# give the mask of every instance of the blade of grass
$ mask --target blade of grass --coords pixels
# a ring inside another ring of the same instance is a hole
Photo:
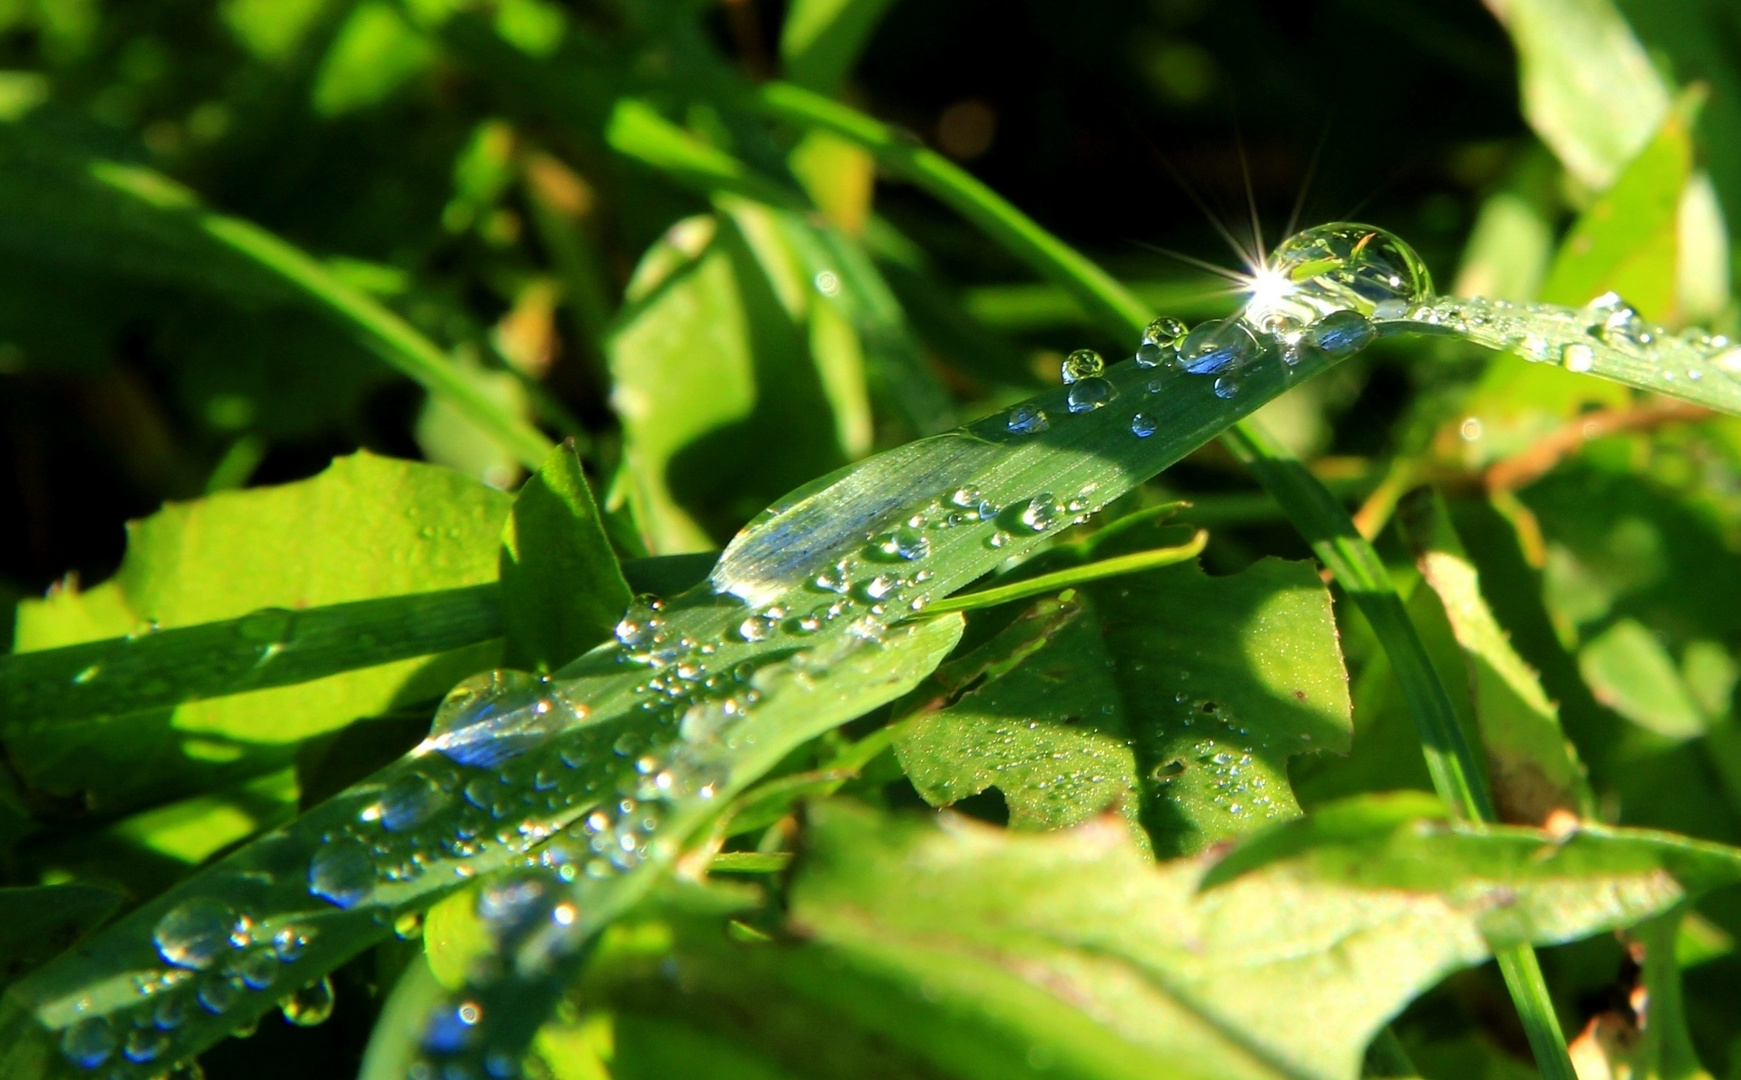
[[[925,608],[927,615],[981,609],[1106,578],[1186,561],[1200,554],[1207,542],[1208,532],[1200,529],[1189,543],[1169,548],[1160,548],[1106,559],[1042,575],[1006,585],[957,594]]]
[[[535,472],[555,445],[534,427],[508,413],[461,376],[445,352],[398,315],[358,289],[339,280],[312,256],[256,224],[205,209],[191,191],[160,175],[142,168],[98,160],[88,163],[89,176],[110,189],[171,217],[178,217],[228,250],[271,272],[305,296],[317,310],[354,332],[361,342],[385,362],[446,401],[512,453],[522,463]]]
[[[1492,821],[1494,816],[1478,762],[1452,712],[1449,695],[1426,658],[1426,651],[1377,555],[1333,497],[1303,466],[1284,457],[1261,430],[1247,419],[1224,434],[1228,447],[1248,465],[1373,623],[1407,696],[1440,797],[1474,821]],[[1052,235],[982,183],[940,155],[916,145],[861,112],[797,87],[770,81],[756,89],[752,103],[766,114],[806,128],[823,128],[866,147],[885,168],[912,181],[957,212],[1049,280],[1067,290],[1104,330],[1134,340],[1153,313],[1102,269]],[[1544,1076],[1554,1080],[1576,1080],[1533,950],[1525,946],[1503,951],[1501,965]]]
[[[308,681],[341,672],[447,651],[502,636],[498,585],[490,584],[304,609],[264,609],[236,619],[0,657],[0,730],[8,732],[49,722],[144,711],[192,701]]]

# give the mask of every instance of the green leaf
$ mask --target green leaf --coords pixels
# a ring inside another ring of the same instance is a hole
[[[1594,190],[1605,190],[1649,140],[1670,110],[1670,94],[1628,25],[1609,0],[1488,0],[1488,5],[1504,23],[1518,51],[1524,113],[1535,130],[1579,181]]]
[[[127,556],[115,579],[90,589],[63,588],[44,600],[21,603],[15,645],[20,653],[238,618],[233,631],[268,650],[284,635],[295,635],[300,609],[489,583],[495,576],[497,547],[510,502],[507,496],[445,469],[360,454],[338,460],[320,477],[284,486],[226,493],[169,507],[132,528]],[[94,809],[109,811],[182,788],[203,772],[229,777],[283,766],[298,742],[402,703],[435,698],[462,675],[490,661],[492,647],[476,646],[430,660],[406,659],[297,684],[183,704],[170,710],[100,716],[9,733],[5,741],[20,779],[46,796],[80,795]]]
[[[1610,290],[1619,293],[1651,319],[1667,319],[1677,306],[1675,269],[1679,250],[1679,211],[1681,196],[1691,173],[1693,150],[1688,124],[1681,109],[1669,113],[1653,139],[1630,161],[1615,181],[1579,218],[1563,242],[1541,290],[1541,300],[1579,306]]]
[[[943,806],[996,785],[1010,807],[1012,828],[1051,828],[1077,824],[1115,802],[1145,827],[1157,852],[1191,852],[1298,811],[1287,778],[1288,759],[1306,750],[1347,751],[1350,726],[1347,686],[1327,591],[1309,565],[1266,560],[1232,577],[1209,578],[1191,565],[1153,570],[1084,586],[1080,600],[1039,604],[993,641],[938,674],[945,684],[974,684],[945,708],[913,719],[895,740],[902,765],[927,802]]]
[[[572,442],[557,448],[516,497],[502,540],[500,573],[505,643],[504,661],[511,667],[544,671],[553,670],[605,639],[632,596],[603,529],[595,502]]]
[[[1451,633],[1464,676],[1460,681],[1443,671],[1447,685],[1465,685],[1486,757],[1489,784],[1501,821],[1542,825],[1556,811],[1587,817],[1594,807],[1583,767],[1562,729],[1557,710],[1544,693],[1536,675],[1514,651],[1483,596],[1477,572],[1466,555],[1442,501],[1425,488],[1404,499],[1398,513],[1424,581],[1416,597],[1436,596]]]

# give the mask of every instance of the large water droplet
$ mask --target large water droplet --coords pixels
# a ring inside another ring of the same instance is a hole
[[[334,1009],[335,999],[333,989],[329,978],[323,977],[317,981],[300,988],[280,1001],[280,1007],[286,1021],[296,1026],[309,1027],[318,1025],[330,1017]]]
[[[340,840],[323,846],[311,860],[308,875],[310,893],[328,901],[341,908],[350,908],[366,898],[375,887],[376,873],[370,854],[362,844],[353,840]]]
[[[163,960],[177,967],[200,970],[210,967],[217,957],[234,946],[231,938],[239,922],[237,913],[221,901],[208,897],[196,897],[174,907],[159,920],[154,930],[154,941]]]
[[[1269,269],[1243,315],[1255,326],[1306,325],[1335,311],[1350,310],[1371,318],[1383,304],[1388,312],[1432,296],[1432,280],[1424,263],[1408,244],[1386,230],[1356,223],[1334,223],[1302,231],[1285,240],[1270,256]]]
[[[1104,406],[1116,396],[1116,390],[1109,380],[1097,376],[1085,378],[1071,386],[1067,396],[1067,405],[1070,413],[1081,413],[1095,410]]]
[[[1244,365],[1256,356],[1257,348],[1256,341],[1245,325],[1236,319],[1205,322],[1191,331],[1178,347],[1179,362],[1186,371],[1198,375],[1208,375]]]
[[[1032,532],[1041,532],[1054,525],[1059,516],[1059,508],[1054,497],[1049,493],[1035,496],[1020,506],[1017,517],[1020,523]]]
[[[520,671],[498,671],[468,678],[451,691],[438,710],[428,736],[419,747],[417,753],[438,752],[460,764],[489,768],[528,750],[586,715],[586,706],[568,697],[563,683],[548,682]]]
[[[1592,369],[1594,362],[1594,351],[1591,346],[1579,343],[1572,343],[1561,347],[1561,362],[1567,370],[1577,372],[1587,372]]]
[[[61,1041],[61,1050],[68,1060],[80,1068],[93,1069],[102,1064],[115,1050],[117,1043],[115,1034],[108,1021],[102,1017],[89,1017],[73,1024],[64,1030]]]
[[[1153,319],[1145,330],[1135,355],[1136,364],[1141,367],[1150,368],[1158,366],[1175,355],[1179,345],[1188,332],[1187,324],[1176,318],[1165,316]]]
[[[1146,438],[1154,434],[1158,427],[1157,420],[1148,414],[1139,412],[1133,415],[1130,424],[1130,431],[1139,438]]]
[[[1035,434],[1046,431],[1049,427],[1049,421],[1043,410],[1031,405],[1024,404],[1013,407],[1006,420],[1007,431],[1017,434]]]
[[[915,561],[926,557],[930,551],[930,540],[916,528],[904,526],[880,537],[874,543],[875,554],[884,559],[896,559],[904,561]]]
[[[123,1055],[130,1061],[136,1063],[148,1063],[157,1059],[169,1047],[171,1039],[168,1033],[153,1027],[134,1028],[129,1034],[122,1048]]]
[[[1073,385],[1082,380],[1102,376],[1106,366],[1102,357],[1092,349],[1079,349],[1073,351],[1066,356],[1061,365],[1061,378],[1064,385]]]
[[[1345,310],[1330,313],[1308,327],[1303,338],[1303,343],[1331,357],[1345,357],[1364,349],[1376,336],[1376,330],[1368,319],[1357,311]]]

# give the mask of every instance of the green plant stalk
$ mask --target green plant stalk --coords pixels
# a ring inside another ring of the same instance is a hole
[[[1042,575],[1006,585],[953,595],[926,608],[926,616],[958,611],[976,610],[1047,593],[1106,578],[1179,563],[1195,558],[1206,545],[1209,533],[1200,529],[1188,543],[1174,547],[1154,549],[1106,559]]]
[[[274,273],[313,302],[327,316],[355,332],[362,343],[384,361],[448,403],[514,455],[528,469],[536,471],[555,445],[535,428],[501,409],[467,381],[445,352],[398,315],[359,290],[337,279],[315,258],[256,224],[205,209],[191,192],[147,170],[98,160],[90,165],[91,175],[101,183],[166,213],[186,215],[206,235],[233,252]]]
[[[1489,822],[1496,819],[1478,760],[1456,720],[1449,694],[1428,660],[1426,651],[1379,559],[1335,498],[1298,462],[1281,455],[1263,431],[1247,419],[1222,436],[1231,450],[1246,463],[1373,624],[1391,660],[1418,728],[1435,788],[1445,801],[1471,820]],[[888,127],[848,107],[797,87],[772,81],[757,88],[752,103],[763,113],[800,126],[826,129],[869,150],[882,166],[921,186],[1048,279],[1062,287],[1107,331],[1135,339],[1153,313],[1102,269],[1058,239],[994,191],[940,155],[912,143]],[[1500,965],[1544,1076],[1552,1080],[1576,1080],[1533,948],[1520,946],[1499,950]]]

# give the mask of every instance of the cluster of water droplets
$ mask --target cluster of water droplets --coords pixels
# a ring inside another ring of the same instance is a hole
[[[1629,302],[1609,291],[1582,308],[1475,298],[1433,297],[1412,308],[1408,317],[1416,323],[1447,331],[1489,347],[1513,353],[1531,361],[1556,364],[1574,372],[1596,372],[1665,393],[1689,393],[1710,374],[1741,384],[1741,344],[1695,327],[1676,332],[1644,319]]]
[[[1147,394],[1165,393],[1172,371],[1211,378],[1214,394],[1228,399],[1239,395],[1246,371],[1272,354],[1290,369],[1309,354],[1338,359],[1362,350],[1379,335],[1382,324],[1406,320],[1433,296],[1430,275],[1415,252],[1394,235],[1371,226],[1341,223],[1306,230],[1287,239],[1250,278],[1250,299],[1233,317],[1205,322],[1193,328],[1172,317],[1156,318],[1145,330],[1132,359],[1138,368],[1160,369],[1145,387]],[[1100,355],[1085,349],[1070,353],[1061,364],[1067,413],[1090,413],[1112,402],[1119,394]],[[1013,435],[1036,435],[1051,429],[1052,419],[1041,406],[1025,402],[1006,413],[1005,427]],[[1152,413],[1137,411],[1130,420],[1129,431],[1138,438],[1151,437],[1160,425]]]

